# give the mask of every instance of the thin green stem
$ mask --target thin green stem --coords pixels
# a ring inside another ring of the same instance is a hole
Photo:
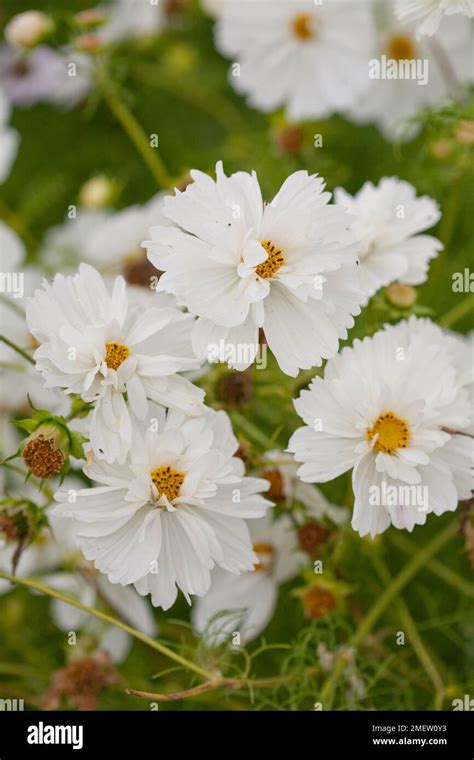
[[[445,327],[450,327],[464,317],[468,315],[470,311],[474,309],[474,295],[468,294],[462,301],[445,314],[439,319],[439,324]]]
[[[25,351],[18,346],[3,335],[0,335],[0,341],[3,342],[29,362],[34,365],[35,363],[34,359]]]
[[[151,648],[157,651],[161,654],[173,660],[188,670],[190,670],[209,680],[213,679],[213,674],[196,664],[180,655],[154,639],[105,613],[90,607],[77,600],[68,597],[57,591],[31,579],[25,579],[14,576],[4,572],[0,572],[0,577],[18,585],[29,588],[71,605],[109,624],[121,629],[130,635],[141,641]]]
[[[347,644],[354,648],[358,647],[371,630],[380,617],[393,600],[427,562],[450,540],[456,535],[458,528],[456,522],[451,522],[430,541],[427,545],[420,549],[404,567],[397,576],[392,579],[365,617],[363,617],[358,627]],[[326,709],[330,709],[334,690],[345,666],[344,658],[340,657],[321,690],[321,700]]]
[[[424,668],[426,673],[431,681],[435,690],[434,709],[439,711],[443,704],[445,689],[441,676],[428,650],[420,636],[412,616],[404,600],[400,596],[396,600],[397,613],[402,626],[406,632],[413,649]],[[391,577],[390,573],[386,565],[381,558],[377,556],[373,556],[372,561],[377,572],[382,582],[385,586],[390,583]]]
[[[474,598],[474,589],[472,585],[461,577],[454,571],[435,559],[431,559],[426,564],[426,568],[436,576],[461,593],[470,598]],[[413,542],[398,532],[391,535],[391,542],[398,548],[411,556],[418,549]]]
[[[107,76],[103,67],[99,67],[98,72],[99,80],[102,86],[104,98],[111,111],[137,149],[157,183],[163,189],[172,189],[174,183],[158,153],[152,147],[147,136],[136,118],[125,103],[117,96],[114,88]]]

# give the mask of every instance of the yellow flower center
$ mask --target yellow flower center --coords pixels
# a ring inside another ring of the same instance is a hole
[[[122,363],[129,357],[131,352],[128,346],[114,342],[110,342],[105,345],[106,351],[105,360],[107,367],[112,369],[117,370]]]
[[[283,266],[284,262],[283,251],[277,247],[270,241],[261,240],[260,243],[266,251],[268,255],[267,259],[255,267],[255,272],[261,277],[266,279],[271,277]]]
[[[378,417],[373,426],[366,433],[368,440],[376,439],[372,448],[380,453],[393,454],[397,449],[406,447],[410,439],[410,431],[408,422],[404,419],[400,418],[393,412],[386,412]]]
[[[387,46],[388,57],[397,61],[406,60],[411,60],[416,58],[416,49],[414,41],[409,36],[403,35],[395,35],[389,39]]]
[[[294,17],[292,21],[292,26],[293,32],[296,37],[301,40],[306,41],[314,37],[314,33],[312,24],[312,20],[310,14],[306,13],[301,13]]]
[[[181,495],[181,487],[184,481],[185,474],[168,466],[162,466],[155,469],[151,472],[151,477],[153,482],[156,487],[159,496],[163,495],[167,497],[170,502],[177,498]]]
[[[267,570],[270,570],[272,566],[274,550],[272,545],[268,543],[262,542],[258,542],[253,545],[253,549],[255,553],[259,556],[259,561],[254,567],[254,571],[258,572]]]

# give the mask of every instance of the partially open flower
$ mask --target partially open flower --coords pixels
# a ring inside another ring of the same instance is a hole
[[[34,47],[44,40],[53,30],[54,26],[52,19],[44,13],[34,10],[30,10],[25,12],[15,15],[5,27],[4,34],[7,41],[13,46],[19,48],[30,48]]]

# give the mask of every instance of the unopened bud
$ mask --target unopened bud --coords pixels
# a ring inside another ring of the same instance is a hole
[[[73,18],[74,22],[77,27],[91,28],[104,24],[107,15],[98,9],[90,8],[91,9],[86,9],[75,14]]]
[[[386,295],[389,301],[393,306],[401,308],[409,308],[416,302],[417,296],[416,290],[412,286],[404,284],[398,282],[394,282],[386,288]]]
[[[15,15],[5,27],[4,34],[7,41],[13,46],[19,48],[33,48],[42,42],[54,30],[54,25],[51,17],[42,12],[34,10],[30,10]]]
[[[115,192],[114,183],[104,175],[97,175],[87,181],[82,187],[79,194],[79,200],[81,205],[87,208],[92,209],[102,208],[110,204],[114,198]]]
[[[284,125],[275,132],[274,138],[276,146],[281,153],[288,155],[294,155],[299,153],[303,146],[304,138],[304,134],[301,128],[295,125]]]
[[[74,44],[75,47],[78,51],[88,53],[96,53],[100,52],[103,48],[103,43],[99,36],[95,34],[91,33],[87,33],[79,36],[75,39]]]

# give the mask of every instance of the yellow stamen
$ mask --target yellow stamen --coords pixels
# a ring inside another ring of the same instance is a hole
[[[255,268],[255,272],[261,277],[266,279],[271,277],[283,266],[284,262],[283,251],[275,246],[271,241],[261,240],[260,243],[267,252],[268,258]]]
[[[151,477],[153,482],[156,487],[159,496],[163,495],[167,497],[170,502],[177,498],[181,495],[181,487],[185,478],[185,474],[168,466],[162,466],[155,469],[151,472]]]
[[[398,448],[406,448],[410,439],[410,430],[408,422],[404,419],[399,417],[392,411],[379,415],[372,428],[368,429],[366,435],[369,441],[375,438],[373,449],[379,452],[389,454],[393,454]]]
[[[414,41],[409,36],[403,35],[395,35],[389,39],[387,46],[388,57],[397,61],[406,60],[411,60],[416,58],[416,49]]]
[[[312,25],[312,20],[310,14],[306,13],[301,13],[294,17],[292,21],[292,26],[294,35],[301,40],[306,41],[314,37],[314,33]]]
[[[254,567],[254,571],[258,572],[266,570],[270,570],[272,565],[273,559],[274,550],[272,545],[264,542],[258,542],[253,545],[253,549],[256,554],[259,555],[260,562],[257,563]]]
[[[117,370],[122,363],[130,356],[131,352],[128,346],[114,342],[110,342],[105,345],[106,351],[105,360],[107,367],[112,369]]]

